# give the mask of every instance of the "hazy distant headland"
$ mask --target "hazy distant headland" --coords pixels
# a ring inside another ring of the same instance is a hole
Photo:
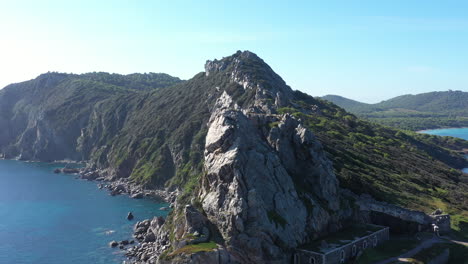
[[[468,92],[458,91],[446,91],[442,92],[433,92],[414,95],[404,95],[374,104],[368,104],[349,99],[336,95],[328,95],[321,98],[332,102],[352,113],[367,119],[381,124],[398,128],[416,131],[420,130],[453,127],[468,127]]]

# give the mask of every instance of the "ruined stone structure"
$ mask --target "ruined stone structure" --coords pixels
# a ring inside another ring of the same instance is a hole
[[[389,239],[389,227],[381,227],[383,228],[363,237],[353,240],[346,244],[339,247],[333,248],[319,252],[303,249],[297,249],[294,255],[293,264],[332,264],[347,263],[348,261],[357,257],[358,253],[363,251],[368,248],[375,247],[380,244]]]
[[[377,201],[368,195],[362,195],[357,198],[357,204],[359,205],[364,222],[366,222],[389,227],[392,233],[399,234],[414,234],[426,230],[430,230],[433,220],[427,214],[423,212],[410,210],[391,204],[385,202]]]
[[[450,215],[448,214],[443,214],[442,210],[438,209],[430,215],[433,224],[438,226],[439,228],[439,233],[443,234],[451,231],[451,224]]]

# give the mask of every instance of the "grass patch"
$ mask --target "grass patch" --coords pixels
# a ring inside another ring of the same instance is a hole
[[[211,242],[188,245],[178,249],[167,255],[169,257],[171,257],[182,254],[191,254],[201,252],[208,252],[212,251],[217,248],[217,244],[215,242],[211,241],[209,241]]]
[[[368,264],[372,263],[389,258],[393,257],[398,256],[410,250],[418,245],[420,241],[414,238],[410,237],[401,237],[397,238],[393,238],[381,244],[374,248],[367,249],[361,257],[359,258],[357,263],[362,264]]]
[[[460,239],[464,240],[468,239],[468,216],[464,214],[455,214],[451,215],[451,225],[452,231],[457,238]]]
[[[448,248],[448,245],[443,243],[438,243],[428,248],[423,249],[413,256],[411,258],[415,260],[423,263],[427,263],[441,254]]]
[[[449,259],[447,264],[468,264],[468,247],[459,244],[451,243],[453,244],[448,244],[447,246],[450,250],[450,252]]]
[[[447,264],[468,264],[468,247],[459,244],[453,243],[438,243],[429,248],[424,249],[419,252],[410,258],[411,262],[408,263],[418,264],[422,264],[427,263],[443,253],[444,250],[449,249],[450,251],[449,258]]]
[[[269,128],[273,128],[278,127],[278,126],[280,122],[278,121],[274,122],[272,122],[268,124],[269,126]]]
[[[270,222],[274,222],[276,225],[277,228],[279,224],[280,225],[284,228],[287,223],[287,221],[280,215],[274,210],[269,210],[267,214],[268,214],[268,219],[269,217]]]

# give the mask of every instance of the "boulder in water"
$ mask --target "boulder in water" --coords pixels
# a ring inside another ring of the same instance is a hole
[[[111,241],[109,244],[109,246],[113,248],[118,246],[120,244],[116,241]]]
[[[77,168],[63,168],[62,171],[63,173],[70,174],[76,174],[80,172],[81,171]]]
[[[127,216],[128,221],[129,220],[133,220],[134,218],[133,214],[131,213],[133,212],[129,212]]]

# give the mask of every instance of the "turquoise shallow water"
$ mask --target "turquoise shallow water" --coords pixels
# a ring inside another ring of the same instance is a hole
[[[0,160],[0,264],[21,264],[25,263],[42,264],[94,263],[98,264],[121,263],[125,259],[121,251],[108,248],[108,242],[114,240],[131,239],[133,224],[137,221],[159,215],[165,216],[167,212],[158,210],[167,204],[147,199],[137,200],[124,196],[110,197],[106,191],[100,190],[96,187],[96,183],[75,179],[74,175],[53,174],[54,165],[42,163],[28,163],[6,160]],[[126,220],[126,215],[131,210],[135,216],[135,220],[131,221]]]
[[[468,128],[450,128],[446,129],[443,129],[427,130],[421,132],[423,133],[435,135],[445,136],[449,136],[461,138],[467,140],[468,140]]]
[[[430,134],[435,135],[445,136],[449,136],[461,138],[467,140],[468,140],[468,128],[449,128],[447,129],[442,129],[430,130],[422,131],[422,133]],[[463,171],[467,173],[468,173],[468,168],[465,168]],[[466,157],[468,158],[468,154]]]

